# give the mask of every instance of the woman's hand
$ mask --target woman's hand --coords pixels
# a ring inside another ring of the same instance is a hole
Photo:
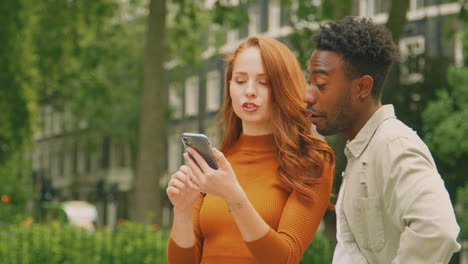
[[[226,159],[222,152],[212,147],[212,152],[218,164],[219,169],[216,170],[210,167],[202,157],[193,148],[188,148],[188,152],[194,157],[195,161],[186,153],[183,154],[188,167],[190,178],[189,184],[190,184],[192,188],[197,189],[203,192],[215,195],[224,199],[227,203],[229,205],[237,202],[245,196],[245,194],[238,182],[235,174],[230,163]]]
[[[174,206],[174,210],[186,211],[191,210],[194,202],[200,194],[200,191],[191,187],[195,185],[190,183],[189,167],[182,165],[177,172],[172,175],[167,187],[166,192],[170,201]]]

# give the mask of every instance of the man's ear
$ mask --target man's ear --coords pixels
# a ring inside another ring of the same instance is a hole
[[[359,100],[363,100],[367,98],[372,95],[371,94],[373,89],[373,78],[369,75],[364,75],[355,80],[357,83],[356,95]]]

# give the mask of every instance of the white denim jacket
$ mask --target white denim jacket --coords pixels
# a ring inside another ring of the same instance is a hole
[[[343,198],[340,218],[336,221],[340,226],[344,248],[351,255],[354,264],[368,263],[387,264],[408,263],[412,264],[447,263],[454,252],[458,251],[460,247],[456,240],[460,230],[457,224],[450,198],[428,148],[416,133],[396,118],[392,105],[384,105],[376,112],[353,140],[347,143],[345,151],[348,162],[344,175],[347,183],[342,191]]]

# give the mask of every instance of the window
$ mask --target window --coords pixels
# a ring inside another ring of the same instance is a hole
[[[244,24],[240,27],[238,35],[239,37],[239,39],[247,38],[249,33],[249,24],[251,23],[244,22]],[[250,18],[248,19],[250,20]],[[250,22],[252,21],[248,21]]]
[[[423,77],[424,67],[425,40],[424,36],[416,36],[412,37],[401,39],[399,44],[401,57],[402,57],[401,76],[401,81],[406,84],[418,82],[423,81]]]
[[[280,0],[270,0],[269,3],[269,10],[270,14],[269,19],[269,25],[270,31],[279,30],[281,22],[281,15],[280,4]]]
[[[385,0],[361,0],[359,3],[359,14],[362,16],[370,17],[383,13],[388,12],[389,8],[389,2]]]
[[[172,84],[170,85],[169,86],[169,104],[170,110],[172,115],[170,116],[174,119],[180,119],[182,116],[182,107],[183,109],[182,100],[182,90],[180,85],[176,84]]]
[[[56,135],[61,133],[61,121],[62,119],[60,113],[53,111],[51,115],[52,121],[52,132],[55,136]]]
[[[47,107],[44,107],[43,121],[44,129],[44,136],[47,137],[51,135],[52,125],[52,111],[50,107],[49,106],[45,106]]]
[[[185,114],[189,116],[193,116],[197,114],[198,112],[199,87],[199,82],[198,77],[194,76],[192,76],[186,80],[185,85],[186,92],[185,93]]]
[[[125,167],[126,165],[126,152],[125,145],[120,142],[114,142],[112,145],[112,167]]]
[[[410,0],[410,5],[409,9],[410,11],[417,10],[423,7],[424,7],[424,0]]]
[[[51,151],[49,153],[50,174],[51,178],[56,178],[58,175],[58,158],[57,160],[58,153],[55,147],[53,146],[51,149]]]
[[[389,11],[389,1],[383,0],[374,0],[374,14],[378,14],[385,13]]]
[[[260,11],[259,15],[260,23],[260,32],[266,32],[269,30],[268,26],[269,28],[268,22],[269,24],[269,11],[268,13],[269,7],[269,1],[267,0],[260,0]]]
[[[249,11],[249,17],[250,21],[249,28],[249,36],[252,36],[257,34],[261,32],[261,28],[260,21],[259,12],[260,6],[259,8],[259,3],[254,3],[251,7]]]
[[[213,123],[209,125],[206,131],[206,134],[209,139],[211,145],[216,148],[219,149],[222,137],[222,135],[221,130],[219,126],[217,126],[216,122],[213,122]]]
[[[57,169],[58,177],[60,178],[64,178],[65,176],[65,159],[64,155],[65,153],[62,148],[61,150],[57,152],[56,163],[57,161]]]
[[[168,148],[168,173],[172,173],[178,170],[179,167],[182,163],[182,152],[183,154],[182,144],[180,140],[180,133],[174,132],[176,133],[172,133],[169,137]]]
[[[286,26],[290,24],[291,20],[291,8],[287,6],[286,1],[284,0],[280,0],[280,25],[282,26]]]
[[[106,136],[107,137],[103,137],[101,144],[100,159],[100,168],[105,169],[109,168],[110,158],[110,138]],[[79,153],[78,151],[77,149],[77,153]]]
[[[79,175],[85,173],[86,169],[86,164],[85,153],[82,146],[79,144],[78,143],[77,150],[77,174]]]
[[[235,44],[237,41],[239,37],[238,34],[239,36],[239,31],[235,30],[229,30],[227,34],[227,43],[231,44]]]
[[[206,97],[206,110],[209,111],[215,111],[219,110],[221,97],[221,79],[220,72],[216,70],[207,73]]]
[[[65,177],[69,177],[71,176],[72,166],[72,154],[69,147],[68,146],[64,154],[64,175]]]

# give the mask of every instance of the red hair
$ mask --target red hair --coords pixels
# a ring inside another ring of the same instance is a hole
[[[332,150],[325,141],[313,135],[312,126],[302,98],[306,87],[306,82],[299,64],[295,56],[288,47],[276,40],[259,36],[253,36],[240,45],[233,54],[227,58],[227,67],[225,79],[225,100],[220,112],[220,118],[224,125],[224,134],[220,148],[223,152],[229,149],[238,139],[242,131],[242,121],[234,112],[230,92],[230,82],[232,78],[233,66],[238,55],[247,48],[254,47],[258,48],[260,52],[264,69],[269,81],[269,86],[271,90],[272,106],[271,120],[273,125],[273,135],[276,145],[276,155],[280,164],[278,170],[281,181],[298,193],[300,197],[309,200],[313,199],[307,195],[307,189],[318,181],[325,164],[331,167],[334,162],[334,155]]]

